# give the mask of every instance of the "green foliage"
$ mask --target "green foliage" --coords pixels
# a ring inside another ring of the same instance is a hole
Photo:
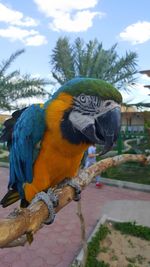
[[[9,158],[6,156],[2,157],[0,157],[0,162],[4,162],[8,163],[9,162]]]
[[[24,50],[20,50],[18,51],[17,51],[13,54],[6,60],[1,62],[0,67],[0,108],[3,109],[10,110],[14,108],[16,108],[15,103],[13,106],[13,102],[21,98],[25,98],[35,96],[40,96],[45,94],[44,86],[48,83],[42,79],[32,78],[29,74],[21,75],[19,70],[16,70],[9,73],[6,73],[8,69],[11,65],[16,59],[19,56],[23,53],[24,53]]]
[[[105,247],[106,248],[101,248],[101,243],[100,241],[104,240],[106,238],[107,234],[111,233],[107,225],[101,225],[100,227],[88,245],[88,256],[87,260],[86,267],[110,267],[109,263],[105,263],[104,261],[98,261],[96,258],[99,252],[107,252],[109,248]],[[149,241],[150,239],[150,228],[144,226],[138,225],[134,222],[113,222],[113,228],[118,231],[119,231],[123,234],[133,236],[135,236]],[[131,267],[136,266],[135,263],[137,260],[141,265],[145,259],[145,258],[138,254],[136,257],[126,259],[129,261],[128,267]],[[117,256],[113,255],[111,260],[117,260]],[[129,241],[132,246],[130,247],[134,247],[130,239],[129,240]]]
[[[136,65],[137,58],[137,54],[134,52],[126,52],[125,56],[119,57],[117,51],[116,53],[117,44],[113,45],[110,49],[106,50],[104,49],[102,44],[97,39],[91,40],[86,44],[81,38],[76,38],[74,42],[70,43],[69,39],[66,37],[58,39],[55,47],[52,52],[51,59],[53,77],[61,84],[63,84],[67,81],[74,77],[89,77],[101,79],[111,83],[119,88],[123,88],[124,84],[134,82],[135,80],[134,76],[137,72],[137,63]]]
[[[101,225],[101,226],[94,237],[92,239],[89,243],[88,246],[88,255],[87,260],[86,267],[107,267],[111,266],[107,263],[105,263],[102,261],[99,262],[96,258],[97,254],[100,252],[100,248],[99,244],[101,240],[105,239],[105,238],[110,231],[109,230],[107,226],[103,225]]]
[[[1,144],[0,142],[0,162],[7,162],[8,164],[9,160],[8,150],[5,144]]]
[[[86,267],[110,267],[110,265],[109,264],[104,262],[105,261],[100,261],[100,262],[96,259],[97,255],[100,251],[104,252],[103,248],[101,248],[101,246],[100,241],[106,238],[107,234],[111,232],[110,231],[109,228],[105,225],[101,225],[99,229],[96,233],[95,235],[89,243],[88,246],[88,256],[87,260]],[[150,241],[150,228],[144,226],[138,225],[134,222],[114,222],[113,225],[114,229],[119,231],[123,234],[134,236]],[[144,259],[141,255],[138,255],[134,258],[130,258],[126,259],[130,262],[128,265],[128,267],[135,263],[136,260],[138,260],[138,262],[142,264],[142,263]],[[116,260],[117,259],[115,255],[114,256],[112,259],[112,260]],[[108,248],[105,248],[106,252],[107,251],[106,249]]]
[[[64,38],[59,38],[57,42],[56,47],[54,48],[51,61],[52,65],[55,65],[54,71],[52,71],[53,76],[60,84],[64,84],[67,80],[69,80],[73,78],[75,74],[73,62],[73,50],[66,37]]]
[[[107,169],[106,171],[102,173],[102,176],[108,178],[118,180],[133,182],[143,184],[150,184],[150,165],[146,165],[146,166],[140,163],[134,162],[127,162],[125,163],[120,165],[116,167],[112,167]]]
[[[150,128],[150,120],[148,121],[149,120],[145,121],[144,125],[145,127],[146,128]]]
[[[145,111],[144,114],[145,120],[144,121],[144,125],[146,129],[150,128],[150,112],[149,111]],[[150,103],[149,104],[150,106]]]
[[[132,147],[128,152],[127,150],[127,154],[130,153],[132,154],[133,151],[133,154],[145,154],[145,150],[150,149],[150,137],[147,132],[146,130],[145,132],[145,137],[137,143],[137,141],[136,140],[132,140],[130,143],[130,144]]]
[[[122,222],[120,223],[118,222],[113,224],[115,229],[120,231],[120,232],[124,234],[128,234],[134,236],[147,240],[149,240],[150,242],[150,228],[145,226],[135,224],[137,223],[135,222]]]

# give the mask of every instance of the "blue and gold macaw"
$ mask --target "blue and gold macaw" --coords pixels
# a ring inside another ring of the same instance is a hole
[[[48,188],[53,187],[60,183],[67,177],[74,177],[77,173],[82,158],[85,151],[89,145],[95,143],[99,144],[103,142],[104,144],[103,154],[110,150],[118,135],[120,127],[120,104],[122,100],[121,94],[111,85],[99,79],[87,78],[75,78],[64,85],[54,93],[53,97],[44,104],[37,104],[16,112],[12,114],[12,118],[8,120],[4,123],[4,129],[0,141],[7,141],[10,149],[10,175],[9,179],[8,192],[1,201],[1,205],[5,207],[20,199],[23,206],[24,202],[30,203],[37,193],[48,190]]]

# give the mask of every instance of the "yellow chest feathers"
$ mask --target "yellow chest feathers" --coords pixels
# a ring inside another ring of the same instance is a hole
[[[48,137],[46,141],[46,142],[50,142],[50,146],[57,148],[57,152],[58,151],[66,156],[73,156],[83,150],[88,146],[84,144],[80,145],[74,145],[69,142],[62,136],[61,125],[65,111],[69,110],[72,106],[73,104],[73,100],[72,96],[65,93],[61,93],[58,97],[58,98],[52,101],[52,102],[47,109],[46,115],[47,133]]]
[[[66,177],[71,177],[75,176],[77,172],[82,158],[85,150],[87,149],[88,145],[84,143],[78,145],[72,144],[64,138],[63,139],[62,133],[60,127],[61,121],[64,115],[64,112],[72,106],[72,96],[68,95],[64,93],[61,93],[58,98],[51,103],[47,109],[46,118],[47,129],[44,135],[41,147],[40,153],[35,163],[34,168],[34,183],[37,179],[40,183],[45,183],[44,187],[53,186],[58,183]],[[42,179],[44,181],[39,181]]]

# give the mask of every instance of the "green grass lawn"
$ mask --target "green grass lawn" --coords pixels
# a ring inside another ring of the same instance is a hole
[[[0,144],[0,162],[9,162],[9,157],[6,155],[5,155],[8,150],[6,146],[5,148],[4,146]]]
[[[142,152],[140,153],[145,153],[145,150],[150,149],[150,136],[148,136],[146,137],[142,139],[141,139],[139,143],[138,142],[134,140],[130,142],[131,147],[132,145],[132,150],[135,150],[135,153],[137,149],[138,150]]]
[[[9,159],[6,155],[5,157],[0,158],[0,162],[4,162],[9,163]]]
[[[150,186],[150,165],[145,166],[145,165],[135,162],[128,162],[116,167],[112,167],[108,169],[104,172],[102,173],[102,177],[104,177],[112,179],[127,181],[132,182],[144,184],[149,184]]]
[[[1,153],[3,151],[8,151],[8,150],[7,146],[1,143],[0,144],[0,149]]]

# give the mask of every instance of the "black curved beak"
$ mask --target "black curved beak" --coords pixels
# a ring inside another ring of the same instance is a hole
[[[70,112],[69,116],[69,120],[71,123],[73,131],[73,133],[70,138],[70,134],[69,136],[69,140],[74,143],[74,139],[72,137],[76,137],[77,142],[75,140],[75,143],[80,142],[85,142],[90,144],[92,143],[104,145],[104,147],[100,155],[107,153],[112,147],[114,143],[117,139],[120,131],[121,123],[121,111],[120,107],[117,103],[114,107],[103,114],[99,113],[100,114],[95,114],[95,116],[82,114],[78,111],[74,111]],[[66,130],[65,133],[66,135]]]
[[[104,141],[104,147],[100,155],[102,155],[108,152],[112,147],[114,143],[117,140],[121,126],[121,111],[119,107],[117,107],[112,110],[109,111],[103,115],[100,116],[96,118],[96,135],[98,138],[99,139]]]

